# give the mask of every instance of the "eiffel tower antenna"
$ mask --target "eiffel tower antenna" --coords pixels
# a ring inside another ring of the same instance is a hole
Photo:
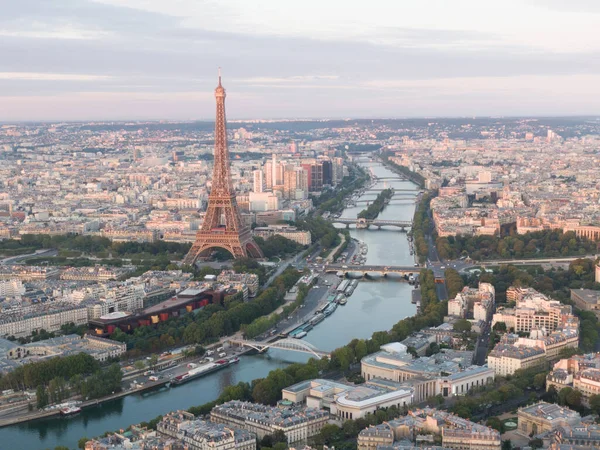
[[[207,259],[213,250],[219,248],[227,250],[237,259],[246,257],[263,258],[262,252],[252,237],[250,228],[242,224],[231,177],[230,166],[230,160],[228,148],[225,109],[225,100],[226,94],[221,82],[221,73],[219,68],[219,83],[215,90],[216,106],[214,161],[212,184],[206,213],[202,224],[197,233],[195,242],[183,261],[184,264],[194,265],[198,259]]]

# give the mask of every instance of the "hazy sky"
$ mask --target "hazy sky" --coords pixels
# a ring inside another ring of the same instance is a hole
[[[213,94],[218,66],[222,66],[229,118],[481,116],[486,115],[567,115],[600,114],[600,0],[0,0],[0,121],[35,120],[140,119],[212,119],[214,112]]]

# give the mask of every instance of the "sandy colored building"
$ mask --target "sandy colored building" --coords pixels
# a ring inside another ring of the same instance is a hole
[[[581,416],[576,412],[561,406],[544,402],[540,402],[533,405],[518,409],[518,430],[527,435],[536,435],[541,433],[555,430],[558,426],[567,425],[575,425],[581,423]]]

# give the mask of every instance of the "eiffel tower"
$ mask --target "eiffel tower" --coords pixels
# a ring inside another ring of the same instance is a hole
[[[224,249],[231,253],[235,259],[244,257],[263,258],[261,250],[252,238],[250,228],[242,224],[232,183],[230,169],[230,161],[228,148],[225,109],[225,91],[221,83],[221,76],[219,70],[219,84],[215,90],[216,108],[214,163],[212,185],[206,213],[201,227],[196,234],[196,240],[189,252],[183,260],[183,264],[193,265],[199,259],[206,259],[213,249],[219,248]]]

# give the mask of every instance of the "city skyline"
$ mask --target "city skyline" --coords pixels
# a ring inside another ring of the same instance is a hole
[[[235,0],[219,3],[182,0],[168,5],[154,0],[59,0],[50,4],[36,0],[6,3],[0,23],[3,46],[0,53],[4,63],[0,75],[0,121],[145,120],[211,120],[214,113],[212,90],[217,67],[222,65],[231,100],[230,119],[439,117],[498,116],[594,116],[600,114],[598,84],[600,44],[592,38],[600,7],[592,1],[511,1],[493,5],[466,0],[449,5],[439,1],[413,2],[374,1],[367,10],[355,2],[306,3],[282,7],[272,0],[249,4]]]

